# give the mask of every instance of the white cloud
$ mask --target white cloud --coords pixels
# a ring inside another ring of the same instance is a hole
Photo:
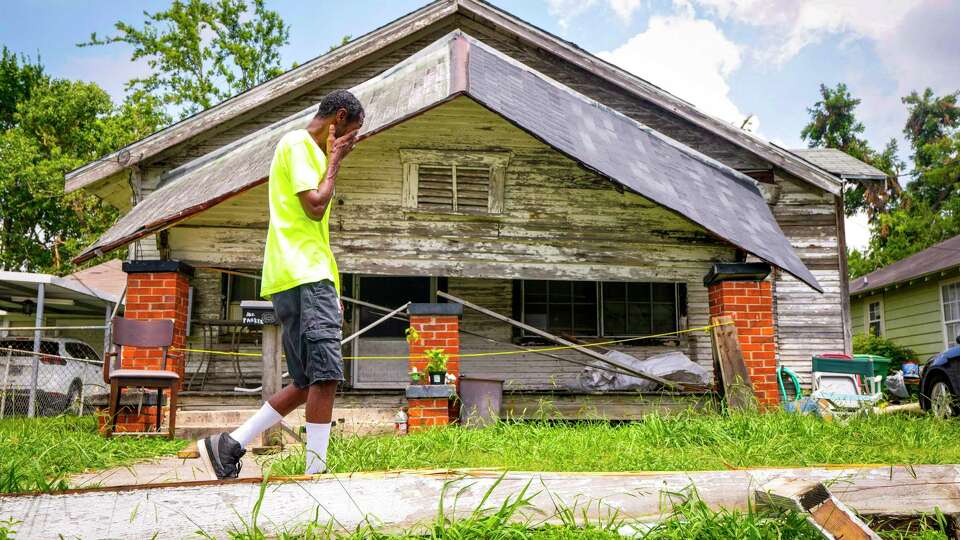
[[[712,22],[704,19],[697,19],[688,13],[667,16],[655,16],[650,18],[648,28],[612,51],[597,53],[600,57],[615,64],[693,104],[707,113],[739,126],[745,116],[731,99],[727,77],[741,65],[741,47],[726,37],[722,31]]]
[[[596,2],[596,0],[547,0],[548,7],[548,11],[552,16],[556,17],[561,28],[565,31],[569,26],[570,22],[578,16],[590,9]]]
[[[546,0],[549,14],[556,18],[561,28],[566,31],[572,21],[596,5],[599,0]],[[635,11],[639,9],[645,0],[603,0],[607,7],[612,10],[620,20],[626,24],[630,22]]]
[[[851,250],[856,249],[862,252],[868,247],[870,238],[870,231],[867,217],[865,212],[859,212],[853,216],[845,218],[845,237],[847,249]]]
[[[682,0],[683,3],[692,2],[722,19],[729,19],[755,26],[774,28],[775,32],[769,36],[774,44],[767,51],[766,59],[781,63],[789,60],[805,47],[819,42],[833,34],[851,33],[855,35],[877,40],[886,39],[894,35],[900,22],[919,2],[906,0],[886,1],[866,0]]]
[[[641,6],[642,0],[609,0],[610,8],[616,13],[619,18],[625,22],[629,22],[631,19],[634,12]]]

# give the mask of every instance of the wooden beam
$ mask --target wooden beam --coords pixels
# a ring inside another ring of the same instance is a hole
[[[535,334],[562,345],[569,346],[573,349],[619,370],[638,377],[656,382],[672,389],[679,388],[679,384],[662,378],[639,371],[627,365],[594,351],[542,330],[502,315],[449,294],[441,291],[437,291],[438,296],[461,304],[465,307],[469,308],[496,319]]]
[[[486,491],[493,490],[483,506],[493,508],[527,487],[532,506],[515,519],[536,516],[538,522],[552,515],[557,523],[557,504],[583,512],[585,519],[596,520],[615,515],[629,521],[658,521],[670,516],[673,505],[683,501],[676,495],[693,486],[702,500],[712,508],[747,510],[753,503],[756,488],[780,478],[801,478],[831,485],[835,497],[862,516],[913,516],[938,510],[948,515],[960,512],[957,482],[960,465],[922,465],[906,467],[888,466],[841,469],[833,467],[715,471],[596,473],[503,472],[486,470],[395,471],[271,479],[263,493],[257,524],[267,537],[300,526],[315,518],[324,524],[333,518],[334,528],[353,530],[372,519],[388,532],[433,524],[441,500],[450,517],[463,517],[477,508]],[[182,538],[196,535],[198,530],[212,537],[227,537],[230,530],[242,530],[261,494],[261,478],[226,481],[200,481],[171,484],[73,490],[59,494],[0,495],[0,518],[17,520],[17,538],[79,538]]]
[[[722,385],[726,402],[731,409],[757,409],[757,402],[749,372],[744,362],[743,355],[738,342],[736,327],[732,318],[728,316],[711,317],[711,324],[715,325],[713,332],[714,356],[719,366]]]
[[[758,504],[776,509],[807,514],[807,520],[826,540],[882,540],[879,536],[851,510],[837,498],[820,482],[794,478],[777,478],[756,491],[756,499]],[[896,501],[890,500],[891,507],[895,506]]]

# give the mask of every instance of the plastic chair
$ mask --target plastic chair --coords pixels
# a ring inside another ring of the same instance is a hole
[[[157,398],[156,433],[143,433],[153,435],[159,435],[162,421],[162,400],[163,390],[167,389],[170,393],[169,408],[170,414],[167,437],[174,438],[178,386],[180,378],[178,373],[167,370],[168,348],[172,345],[174,332],[174,321],[170,319],[141,320],[120,318],[113,318],[112,323],[112,341],[114,348],[104,363],[104,381],[110,385],[110,399],[109,412],[104,431],[105,437],[111,437],[115,428],[116,416],[120,408],[122,388],[135,387],[157,390]],[[161,370],[121,369],[120,362],[123,347],[129,346],[140,348],[160,348],[162,352]]]

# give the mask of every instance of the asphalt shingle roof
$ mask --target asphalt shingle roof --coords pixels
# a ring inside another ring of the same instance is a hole
[[[930,247],[913,255],[853,280],[850,285],[850,294],[864,293],[934,273],[960,266],[960,236],[956,236],[945,241]]]
[[[629,118],[541,74],[457,30],[375,78],[351,89],[364,104],[366,115],[361,140],[460,95],[466,95],[586,167],[683,216],[743,250],[790,273],[819,291],[818,281],[803,264],[778,225],[757,186],[756,181]],[[122,218],[77,259],[89,258],[100,251],[112,249],[189,216],[265,181],[276,142],[285,132],[305,126],[316,109],[312,107],[166,174],[159,188]]]

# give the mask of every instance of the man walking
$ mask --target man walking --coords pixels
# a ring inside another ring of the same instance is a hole
[[[337,90],[324,97],[315,116],[305,129],[295,130],[283,136],[276,147],[269,175],[269,202],[270,218],[263,263],[261,296],[271,299],[282,328],[282,343],[292,383],[269,399],[251,418],[231,433],[222,433],[198,441],[198,451],[213,479],[236,478],[240,471],[240,460],[250,442],[302,404],[306,403],[306,475],[326,471],[326,458],[336,386],[344,378],[341,351],[342,304],[339,299],[339,271],[330,247],[328,222],[337,174],[343,160],[352,149],[364,118],[363,106],[349,91]]]

